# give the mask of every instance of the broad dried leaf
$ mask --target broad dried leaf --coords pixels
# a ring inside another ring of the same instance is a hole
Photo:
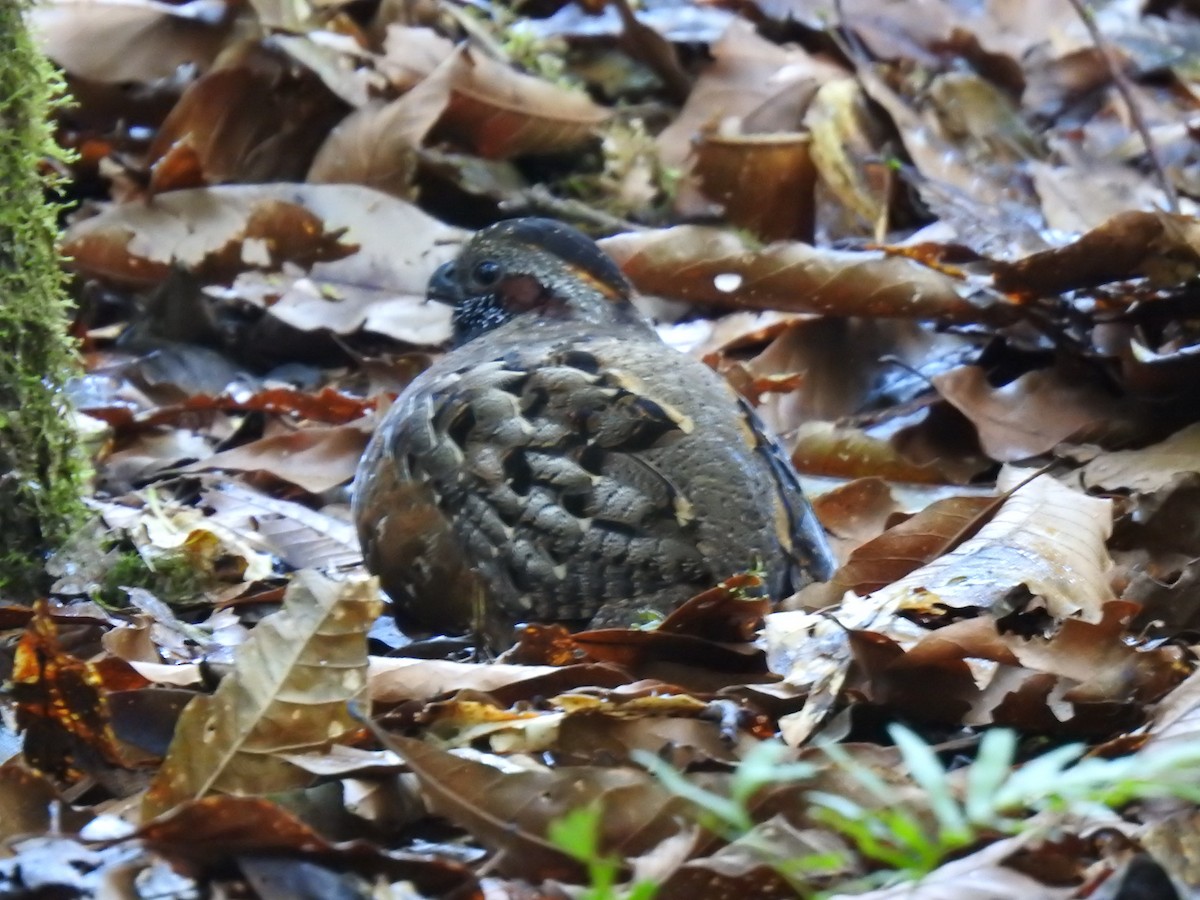
[[[989,612],[999,618],[1012,610],[1009,603],[1042,605],[1056,621],[1074,617],[1097,622],[1103,604],[1114,598],[1106,575],[1111,562],[1104,544],[1112,530],[1112,505],[1110,500],[1088,497],[1042,475],[1016,490],[978,534],[952,551],[872,596],[879,605],[922,616],[944,614],[955,611]],[[1024,598],[1011,596],[1015,589],[1029,592]]]
[[[830,613],[783,612],[767,616],[765,636],[769,665],[795,686],[813,686],[809,701],[802,713],[781,721],[785,739],[797,743],[807,739],[832,707],[843,687],[853,648],[847,632],[873,633],[879,641],[910,648],[928,634],[921,623],[938,624],[940,635],[955,618],[988,615],[984,622],[1025,610],[1045,610],[1056,623],[1073,617],[1092,622],[1101,620],[1106,603],[1115,601],[1106,575],[1109,564],[1105,541],[1111,530],[1111,501],[1087,497],[1043,475],[1018,488],[979,533],[947,554],[865,599],[848,592],[836,612]]]
[[[457,690],[468,690],[488,694],[497,688],[557,673],[561,669],[553,666],[466,663],[447,660],[431,660],[372,657],[368,680],[370,696],[373,701],[391,705],[407,700],[427,700],[437,695]]]
[[[938,319],[969,322],[1004,315],[1004,306],[976,307],[959,296],[966,286],[947,275],[880,252],[853,252],[819,249],[799,242],[777,243],[756,250],[728,231],[698,226],[681,226],[657,231],[623,234],[600,242],[641,291],[718,308],[776,309],[844,316]]]
[[[1115,491],[1119,490],[1145,494],[1151,494],[1162,490],[1185,473],[1200,472],[1200,423],[1183,429],[1161,442],[1138,450],[1117,451],[1103,454],[1090,461],[1082,470],[1082,480],[1087,487]]]
[[[183,711],[169,753],[144,799],[143,818],[150,819],[187,800],[200,798],[214,791],[230,794],[260,794],[310,784],[311,776],[280,757],[280,753],[324,749],[358,728],[346,705],[365,686],[367,664],[365,632],[382,607],[373,581],[332,581],[309,569],[296,574],[287,592],[284,609],[260,622],[249,640],[238,648],[234,668],[212,697],[199,697]]]
[[[156,192],[229,182],[246,183],[301,180],[325,134],[344,113],[345,107],[316,77],[306,72],[296,76],[281,59],[259,51],[235,65],[225,66],[205,74],[188,86],[157,132],[146,156],[152,168],[151,189]],[[200,183],[177,183],[168,170],[172,156],[185,150],[191,155]]]
[[[776,434],[787,435],[815,420],[835,420],[857,416],[863,410],[904,403],[927,391],[927,377],[966,357],[976,359],[976,350],[950,335],[939,335],[921,322],[902,319],[812,317],[798,318],[783,328],[760,354],[727,370],[732,374],[742,372],[759,382],[801,377],[800,389],[767,397],[757,410]],[[730,379],[741,390],[741,378]]]
[[[231,480],[216,485],[202,495],[200,505],[212,511],[212,517],[230,530],[249,539],[253,537],[292,568],[332,568],[359,563],[363,559],[354,523],[344,519],[332,514],[336,509],[328,507],[318,512],[302,504],[270,497]]]
[[[838,559],[844,561],[853,549],[877,537],[886,530],[888,521],[901,510],[885,479],[872,476],[855,479],[811,498],[813,509],[830,539]]]
[[[1143,747],[1194,746],[1200,737],[1200,671],[1195,671],[1159,704],[1146,728],[1147,739]]]
[[[887,111],[921,177],[916,186],[922,200],[933,209],[941,221],[954,229],[957,241],[996,258],[1006,258],[1043,249],[1047,245],[1040,232],[1044,225],[1035,197],[1014,165],[1006,161],[994,162],[994,155],[974,153],[958,137],[947,132],[930,97],[910,98],[893,88],[875,64],[865,63],[858,66],[859,80],[867,94]]]
[[[795,94],[798,87],[810,96],[821,80],[845,75],[844,70],[833,63],[813,56],[798,48],[784,48],[760,36],[749,22],[735,19],[711,49],[714,62],[705,69],[679,115],[657,138],[662,160],[667,165],[681,167],[692,153],[693,142],[698,136],[727,119],[752,120],[753,126],[745,131],[795,131],[800,123],[802,106],[796,102]]]
[[[593,138],[598,127],[609,119],[609,111],[591,101],[585,93],[562,88],[535,77],[523,74],[491,58],[463,47],[445,63],[446,104],[438,127],[487,159],[506,159],[525,155],[563,153],[579,149]]]
[[[1148,278],[1161,285],[1179,285],[1195,277],[1200,270],[1200,225],[1195,218],[1158,212],[1129,211],[1118,215],[1066,246],[1043,251],[1009,263],[997,263],[994,270],[995,286],[1001,290],[1016,294],[1053,296],[1066,291],[1137,278]]]
[[[54,829],[76,831],[84,826],[92,817],[91,813],[74,809],[67,803],[50,779],[38,772],[24,768],[16,762],[9,761],[0,766],[0,809],[4,809],[4,816],[0,818],[0,838],[8,849],[14,839],[26,835],[49,832]]]
[[[845,478],[879,477],[886,480],[923,484],[940,484],[957,479],[939,463],[922,465],[905,458],[892,442],[871,436],[856,428],[825,422],[809,422],[795,431],[792,460],[798,470],[806,474]]]
[[[51,0],[36,5],[30,12],[31,27],[44,52],[70,75],[102,83],[149,83],[174,76],[180,65],[192,64],[206,70],[226,42],[232,21],[222,0],[205,0],[177,5],[153,0]]]
[[[363,185],[399,197],[408,198],[413,194],[412,183],[417,164],[416,150],[425,134],[440,114],[440,108],[434,110],[428,121],[421,121],[418,110],[414,110],[414,91],[390,103],[375,101],[351,113],[335,126],[317,152],[307,173],[306,181],[318,184],[346,183]]]
[[[413,192],[412,179],[416,171],[418,149],[446,110],[460,57],[448,42],[425,29],[401,29],[389,27],[387,46],[390,59],[415,43],[418,55],[407,57],[407,65],[420,69],[420,76],[400,98],[387,102],[373,102],[354,111],[333,129],[318,152],[306,179],[314,183],[358,183],[398,196],[407,196]]]
[[[352,479],[370,434],[358,426],[348,425],[340,427],[313,427],[294,429],[264,437],[232,449],[220,452],[196,463],[183,467],[183,471],[202,471],[216,469],[249,472],[262,471],[303,488],[313,494],[320,494]]]
[[[1048,227],[1065,234],[1080,234],[1101,227],[1109,220],[1131,210],[1148,210],[1168,207],[1167,202],[1161,190],[1149,181],[1143,173],[1121,164],[1090,161],[1085,165],[1054,165],[1032,159],[1027,165],[1041,202],[1041,208]]]
[[[835,603],[849,590],[861,595],[871,594],[902,578],[921,566],[928,564],[982,528],[988,516],[1004,501],[1003,497],[955,497],[936,501],[914,516],[855,549],[827,583],[810,585],[800,592],[796,601],[805,608],[816,609]]]
[[[726,220],[765,241],[796,239],[808,241],[813,240],[814,192],[816,172],[811,159],[809,135],[796,132],[734,135],[707,134],[698,143],[694,172],[704,194],[721,205]]]
[[[148,823],[138,830],[136,837],[166,858],[202,868],[228,865],[231,858],[313,858],[360,871],[374,871],[387,878],[414,884],[417,889],[431,896],[453,896],[460,890],[469,897],[479,889],[469,869],[461,863],[395,851],[386,853],[366,840],[335,845],[289,811],[262,798],[214,796],[184,803],[169,814]]]
[[[388,23],[384,43],[384,55],[376,61],[376,68],[385,75],[392,86],[398,91],[405,92],[414,88],[455,52],[454,44],[431,28],[406,26],[402,24]]]
[[[1093,442],[1108,446],[1128,444],[1150,429],[1159,428],[1164,418],[1162,412],[1147,403],[1113,394],[1102,385],[1095,371],[1057,367],[1032,371],[1001,387],[992,387],[982,367],[964,366],[931,379],[940,394],[975,425],[983,449],[991,458],[1001,462],[1013,462],[1038,456],[1066,441]]]
[[[65,234],[64,251],[74,259],[74,267],[85,275],[140,288],[159,283],[174,265],[193,270],[212,268],[214,280],[242,271],[277,268],[287,261],[312,270],[313,278],[345,279],[414,296],[422,296],[428,278],[445,253],[436,254],[433,248],[461,237],[462,232],[439,223],[409,203],[354,185],[272,185],[225,186],[177,192],[155,198],[154,202],[104,206],[99,214],[73,224]],[[404,235],[408,239],[397,243],[396,235]]]
[[[17,646],[11,676],[17,724],[25,733],[23,751],[30,764],[40,771],[50,773],[72,784],[82,779],[98,757],[110,766],[127,767],[137,762],[137,755],[119,741],[113,730],[108,695],[115,689],[142,688],[148,683],[126,663],[113,657],[90,663],[71,654],[64,647],[48,602],[41,599]]]
[[[831,230],[836,234],[847,233],[873,235],[886,218],[892,194],[892,175],[879,161],[884,140],[880,126],[870,118],[865,95],[855,78],[841,78],[828,81],[819,88],[805,115],[805,123],[811,135],[811,158],[823,185],[835,198],[840,208],[835,211],[839,218],[848,221],[845,227]]]
[[[583,868],[545,839],[549,825],[569,812],[596,802],[601,808],[600,843],[602,854],[618,851],[625,856],[646,852],[680,830],[678,815],[688,805],[665,790],[658,781],[640,770],[624,768],[566,767],[553,770],[507,771],[451,754],[414,739],[379,734],[385,744],[405,758],[420,781],[434,811],[465,828],[497,855],[496,866],[513,876],[534,880],[553,878],[577,882],[583,880]]]
[[[67,231],[65,251],[75,258],[75,267],[86,275],[133,287],[158,285],[176,265],[195,271],[213,281],[228,281],[241,272],[228,295],[266,307],[270,316],[301,331],[324,329],[343,334],[365,329],[417,344],[435,345],[450,337],[450,308],[424,302],[426,283],[436,267],[452,256],[464,232],[438,222],[412,204],[366,188],[348,185],[291,185],[275,184],[180,191],[157,197],[152,204],[133,203],[107,207],[97,216],[77,223]],[[293,262],[308,272],[262,273]]]

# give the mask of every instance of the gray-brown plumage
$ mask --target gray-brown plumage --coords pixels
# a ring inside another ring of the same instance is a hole
[[[743,400],[704,364],[666,346],[628,300],[632,289],[613,262],[585,235],[549,219],[516,219],[483,229],[467,243],[456,261],[440,268],[430,283],[430,297],[454,304],[455,347],[405,389],[379,427],[357,471],[354,511],[367,563],[403,613],[435,629],[485,631],[496,637],[523,620],[629,623],[644,609],[664,612],[734,573],[759,567],[774,598],[831,574],[833,559],[786,456]]]

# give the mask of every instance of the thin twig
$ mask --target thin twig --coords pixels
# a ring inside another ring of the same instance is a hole
[[[579,200],[557,197],[542,185],[532,185],[509,198],[502,200],[499,205],[506,214],[535,212],[549,214],[555,217],[583,225],[587,229],[601,232],[607,235],[646,230],[644,226],[623,218],[606,213]]]
[[[1093,11],[1085,4],[1085,0],[1068,0],[1082,21],[1096,47],[1101,53],[1110,72],[1114,85],[1125,101],[1135,128],[1142,139],[1157,181],[1166,198],[1170,212],[1178,214],[1180,210],[1178,197],[1165,169],[1158,148],[1135,96],[1132,84],[1125,73],[1120,61],[1098,27]]]

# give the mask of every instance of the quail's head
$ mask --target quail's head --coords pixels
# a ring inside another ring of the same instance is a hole
[[[572,319],[591,324],[625,323],[642,321],[630,301],[631,286],[614,262],[598,248],[592,240],[570,226],[546,218],[525,218],[503,221],[480,231],[465,244],[457,259],[438,268],[429,285],[428,298],[453,305],[454,345],[459,346],[516,319]]]

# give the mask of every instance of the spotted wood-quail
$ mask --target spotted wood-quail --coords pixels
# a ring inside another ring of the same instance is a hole
[[[486,227],[467,242],[456,261],[440,267],[429,284],[429,298],[453,304],[454,347],[410,384],[386,414],[359,466],[353,508],[367,563],[402,612],[432,628],[502,635],[516,622],[530,620],[628,624],[644,609],[664,612],[734,573],[758,568],[774,598],[831,574],[833,558],[786,455],[745,402],[704,363],[667,347],[630,301],[631,287],[614,263],[584,234],[553,220],[525,217]]]

